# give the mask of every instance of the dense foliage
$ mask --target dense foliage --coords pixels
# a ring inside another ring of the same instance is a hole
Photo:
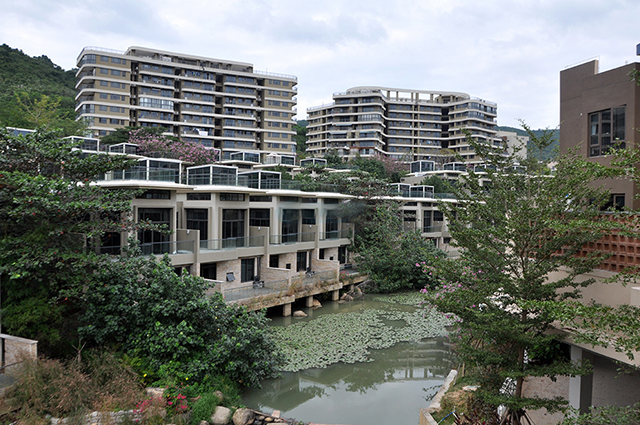
[[[70,350],[75,340],[74,323],[79,312],[77,301],[80,289],[86,283],[86,269],[96,262],[97,256],[89,247],[107,231],[121,231],[133,228],[129,215],[133,193],[129,191],[110,191],[89,183],[99,175],[113,169],[121,169],[131,163],[126,158],[102,155],[84,156],[70,140],[59,139],[57,133],[43,131],[17,137],[1,129],[0,134],[0,243],[0,272],[2,280],[3,326],[6,332],[40,341],[39,352],[50,354],[60,354]]]
[[[306,158],[306,150],[307,146],[306,143],[308,139],[307,135],[308,129],[307,130],[308,121],[304,120],[299,120],[291,127],[296,133],[293,137],[293,139],[296,143],[296,150],[298,159]]]
[[[522,385],[525,377],[582,374],[588,369],[583,365],[572,364],[566,357],[555,355],[538,362],[525,360],[540,355],[553,339],[548,333],[558,313],[568,308],[564,301],[580,298],[580,288],[592,284],[592,279],[578,283],[576,278],[598,266],[606,254],[595,252],[587,256],[579,255],[583,247],[600,239],[604,232],[611,232],[612,222],[601,220],[601,208],[608,201],[608,194],[591,182],[613,175],[613,171],[574,156],[560,158],[555,177],[547,176],[531,167],[528,174],[510,172],[517,158],[491,155],[485,146],[469,140],[476,152],[491,165],[485,174],[470,173],[464,184],[454,189],[458,202],[440,204],[448,220],[451,235],[463,253],[459,260],[446,260],[422,267],[425,273],[436,276],[442,284],[437,290],[427,290],[428,301],[443,312],[455,314],[460,320],[457,352],[481,384],[477,395],[492,406],[504,405],[509,408],[512,423],[518,423],[525,409],[544,407],[552,410],[566,406],[566,400],[523,398]],[[540,139],[530,134],[532,141],[543,148],[551,144],[551,132]],[[514,387],[513,393],[500,392],[505,379],[510,379]],[[567,273],[549,281],[549,275],[562,269]],[[490,186],[482,185],[489,178]]]
[[[202,278],[187,275],[179,276],[175,273],[168,257],[159,261],[154,258],[143,258],[134,250],[117,261],[105,261],[94,273],[95,277],[85,292],[86,309],[79,332],[82,337],[94,343],[119,348],[130,356],[141,358],[139,368],[149,382],[172,384],[188,381],[202,382],[208,377],[220,374],[246,386],[259,386],[261,380],[275,375],[281,359],[269,337],[265,315],[246,311],[243,307],[226,305],[221,294],[217,292],[207,297],[208,286]]]
[[[4,43],[0,48],[0,126],[8,126],[33,129],[39,126],[47,125],[51,128],[60,128],[65,135],[80,134],[83,128],[83,124],[75,121],[75,70],[65,71],[54,63],[46,56],[30,57],[17,49],[13,49]]]

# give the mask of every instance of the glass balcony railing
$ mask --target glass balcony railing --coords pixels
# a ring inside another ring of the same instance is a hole
[[[315,241],[315,236],[316,232],[303,232],[301,233],[296,233],[280,235],[271,235],[269,241],[270,245],[278,245],[295,243],[302,242],[311,242]]]
[[[351,237],[351,233],[350,229],[341,229],[343,230],[339,230],[324,232],[320,232],[320,240],[329,240],[345,238],[349,238]]]
[[[241,237],[221,239],[201,240],[200,243],[200,252],[226,250],[247,247],[259,247],[264,246],[264,236],[253,236],[249,237]]]
[[[152,255],[150,254],[159,255],[168,254],[172,255],[183,254],[190,254],[194,253],[194,241],[167,241],[165,242],[144,243],[139,245],[143,255]]]

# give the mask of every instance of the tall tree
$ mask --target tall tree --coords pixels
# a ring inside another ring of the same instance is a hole
[[[73,339],[73,321],[78,308],[74,300],[88,279],[87,269],[96,259],[96,255],[86,243],[99,240],[106,231],[121,231],[133,227],[128,215],[133,192],[103,189],[91,183],[101,174],[111,170],[125,168],[132,163],[122,156],[84,155],[69,139],[60,139],[58,133],[42,131],[17,137],[2,128],[0,132],[0,278],[3,308],[2,323],[4,330],[20,336],[40,340],[40,350],[50,354],[72,348],[62,337]]]
[[[426,291],[429,302],[442,312],[455,314],[460,320],[457,349],[462,360],[481,385],[476,396],[491,406],[505,405],[508,409],[504,423],[520,424],[526,409],[546,408],[552,411],[567,405],[562,399],[526,398],[522,393],[524,379],[528,376],[550,376],[582,374],[586,370],[583,366],[574,364],[564,357],[543,355],[555,337],[548,333],[557,314],[573,306],[564,301],[580,298],[580,288],[592,284],[592,279],[578,283],[576,278],[598,266],[606,254],[595,252],[581,256],[583,247],[600,239],[604,233],[611,230],[612,223],[601,219],[601,209],[608,201],[608,194],[593,182],[613,175],[614,171],[572,155],[560,159],[554,176],[544,174],[544,168],[530,167],[527,174],[515,172],[516,157],[496,156],[484,145],[469,138],[469,142],[489,166],[484,173],[470,173],[463,184],[453,188],[458,202],[439,204],[448,219],[452,237],[463,253],[461,258],[423,266],[424,272],[437,276],[442,286],[434,291]],[[529,131],[530,139],[542,150],[552,143],[551,133],[546,131],[540,139]],[[566,270],[565,277],[549,281],[549,275],[560,270]],[[501,392],[505,379],[513,383],[513,392]]]

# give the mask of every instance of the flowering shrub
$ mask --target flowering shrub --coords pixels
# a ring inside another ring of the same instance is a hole
[[[153,134],[140,129],[136,129],[129,132],[129,142],[138,145],[139,152],[144,155],[159,154],[163,156],[177,159],[199,165],[213,163],[219,161],[220,150],[206,147],[198,143],[190,142],[175,138],[170,138],[160,135]]]

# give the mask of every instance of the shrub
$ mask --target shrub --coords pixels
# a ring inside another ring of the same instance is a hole
[[[54,417],[78,417],[95,410],[131,409],[143,396],[143,390],[133,371],[119,363],[112,353],[97,353],[89,352],[83,361],[74,360],[65,362],[43,358],[37,360],[25,360],[17,376],[17,382],[9,391],[6,398],[8,405],[15,410],[13,420],[19,419],[21,423],[36,424],[46,423],[45,416],[50,415]]]

